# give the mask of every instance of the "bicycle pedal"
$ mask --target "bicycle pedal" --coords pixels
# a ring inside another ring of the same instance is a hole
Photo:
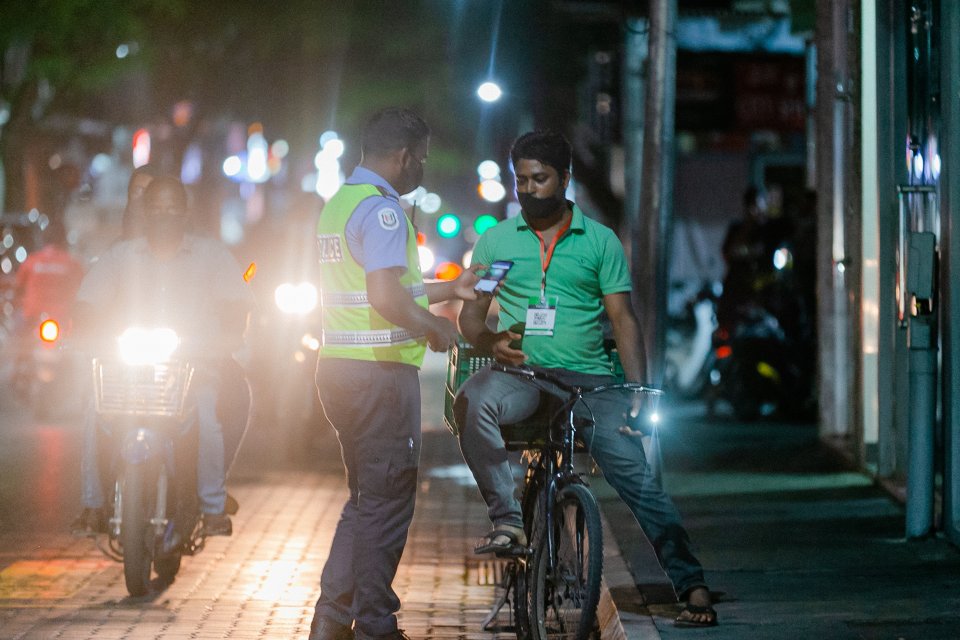
[[[520,545],[513,545],[511,547],[494,552],[494,556],[501,558],[521,558],[531,556],[531,550],[527,547]]]

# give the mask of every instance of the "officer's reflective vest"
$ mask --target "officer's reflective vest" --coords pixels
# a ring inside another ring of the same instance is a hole
[[[384,319],[370,304],[366,288],[366,275],[363,267],[353,258],[344,235],[347,222],[359,204],[366,198],[383,195],[377,187],[369,184],[345,184],[324,207],[317,226],[321,273],[321,297],[323,324],[323,341],[319,356],[326,358],[343,358],[359,360],[396,362],[421,367],[427,339]],[[406,258],[408,267],[399,280],[421,307],[428,308],[428,301],[420,269],[415,230],[406,216],[386,207],[375,214],[381,216],[379,222],[386,229],[403,224],[407,226]]]

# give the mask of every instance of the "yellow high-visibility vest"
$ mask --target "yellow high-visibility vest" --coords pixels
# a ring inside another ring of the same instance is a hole
[[[384,195],[376,186],[368,184],[345,184],[324,207],[317,226],[320,259],[323,338],[320,357],[404,363],[420,367],[425,353],[426,339],[383,318],[370,304],[367,291],[365,270],[353,257],[348,247],[345,232],[346,224],[360,203],[367,198]],[[428,308],[428,302],[420,268],[415,230],[406,215],[385,211],[386,224],[406,224],[408,233],[406,247],[407,270],[399,280],[421,307]],[[391,213],[396,220],[388,219]]]

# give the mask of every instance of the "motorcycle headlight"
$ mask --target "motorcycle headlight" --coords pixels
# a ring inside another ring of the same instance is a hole
[[[317,306],[318,294],[316,287],[308,282],[302,282],[298,284],[285,283],[278,286],[275,291],[275,302],[277,306],[283,313],[299,315],[305,315],[313,310]]]
[[[179,345],[180,340],[176,332],[169,328],[156,328],[152,329],[136,328],[128,328],[118,339],[119,353],[120,357],[126,364],[135,365],[151,365],[169,361],[173,353]]]

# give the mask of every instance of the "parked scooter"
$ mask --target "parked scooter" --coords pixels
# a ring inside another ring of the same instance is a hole
[[[674,397],[687,398],[696,398],[701,396],[708,386],[714,362],[713,335],[717,327],[716,310],[719,282],[706,282],[692,299],[685,304],[682,315],[670,318],[666,331],[665,367],[664,386]]]
[[[170,328],[128,328],[119,336],[117,353],[94,358],[92,364],[95,405],[99,426],[109,445],[112,455],[109,466],[113,487],[113,510],[109,521],[107,546],[100,549],[108,556],[123,563],[126,586],[131,596],[144,596],[149,590],[153,570],[164,584],[171,582],[179,569],[183,555],[193,555],[204,547],[196,489],[197,449],[196,419],[190,402],[194,368],[181,352],[178,334]]]

